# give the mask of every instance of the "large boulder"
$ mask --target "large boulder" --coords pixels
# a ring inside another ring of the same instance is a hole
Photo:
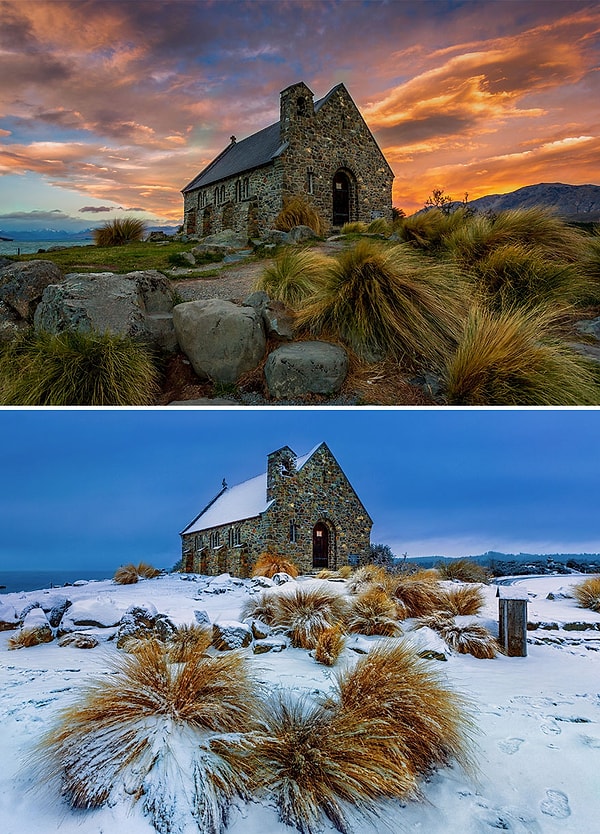
[[[0,631],[16,629],[20,623],[19,617],[13,605],[10,604],[0,603]]]
[[[254,307],[261,315],[265,329],[268,335],[284,340],[291,340],[293,337],[293,319],[283,302],[277,300],[273,300],[263,291],[254,291],[243,303],[244,306]]]
[[[300,243],[309,240],[318,239],[318,235],[311,227],[304,225],[298,225],[291,229],[288,234],[291,242],[296,243]]]
[[[171,287],[167,279],[155,269],[119,275],[111,273],[74,273],[67,275],[62,283],[48,286],[35,312],[34,321],[36,329],[56,333],[67,330],[107,332],[149,342],[165,350],[176,350],[176,343],[172,321],[173,304]]]
[[[314,341],[282,345],[270,354],[265,365],[265,377],[270,395],[277,399],[302,397],[311,394],[331,395],[339,391],[346,377],[348,369],[348,356],[341,347],[327,343]]]
[[[201,245],[212,245],[228,247],[233,251],[246,248],[248,244],[248,237],[233,230],[229,229],[225,229],[220,232],[212,234],[202,238]]]
[[[33,321],[35,311],[42,298],[44,290],[50,285],[58,283],[62,280],[62,273],[53,262],[45,260],[35,260],[26,262],[17,262],[0,269],[0,302],[8,307],[17,317],[29,323]]]
[[[38,644],[51,642],[54,636],[49,623],[45,614],[41,608],[37,607],[30,610],[24,618],[21,631],[22,645],[32,646]]]
[[[70,632],[85,627],[109,628],[119,625],[124,612],[123,608],[117,607],[112,601],[90,598],[76,601],[66,609],[60,622],[61,632]]]
[[[217,623],[213,623],[213,644],[216,649],[222,651],[234,650],[244,648],[248,646],[252,643],[253,637],[252,630],[248,624],[235,621],[224,621]]]
[[[194,301],[177,305],[173,311],[174,327],[180,347],[189,359],[195,372],[200,378],[228,384],[236,382],[241,375],[257,367],[264,356],[266,341],[261,314],[252,307],[240,307],[228,301],[216,299],[202,301]]]

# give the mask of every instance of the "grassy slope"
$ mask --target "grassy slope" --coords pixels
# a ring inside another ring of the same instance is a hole
[[[42,259],[52,261],[64,272],[101,272],[108,271],[118,273],[125,273],[137,270],[155,269],[162,271],[170,269],[169,256],[191,250],[190,244],[176,242],[170,243],[135,242],[123,246],[99,247],[94,245],[73,247],[58,251],[20,256],[19,260],[24,261]]]

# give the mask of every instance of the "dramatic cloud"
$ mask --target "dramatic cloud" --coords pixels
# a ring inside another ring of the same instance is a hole
[[[101,213],[110,212],[122,207],[98,206],[86,206],[79,209],[79,212],[84,213]]]
[[[347,85],[396,172],[395,202],[410,211],[421,206],[433,187],[469,190],[473,197],[542,180],[580,183],[597,179],[596,138],[599,126],[595,103],[599,95],[597,63],[600,11],[593,2],[546,3],[520,0],[517,15],[508,15],[506,2],[410,3],[315,1],[208,0],[137,3],[99,0],[0,0],[0,77],[11,80],[0,88],[0,174],[31,174],[58,188],[68,188],[97,201],[122,205],[147,204],[156,215],[178,222],[182,209],[180,191],[227,143],[232,132],[240,139],[278,119],[279,91],[303,78],[319,97],[341,80]]]
[[[50,211],[44,211],[36,210],[24,212],[25,211],[11,212],[0,214],[0,220],[29,220],[37,222],[42,221],[68,220],[70,216],[58,209]]]

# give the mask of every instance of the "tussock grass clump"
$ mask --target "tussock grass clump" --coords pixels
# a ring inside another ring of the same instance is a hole
[[[459,586],[446,588],[442,602],[444,609],[450,612],[454,615],[465,616],[470,616],[478,614],[484,606],[485,601],[481,587],[473,584],[468,584]]]
[[[145,234],[145,225],[143,221],[137,218],[127,217],[108,221],[98,228],[93,230],[93,238],[96,246],[118,246],[133,242],[141,241]]]
[[[141,578],[149,579],[158,577],[161,573],[161,571],[150,564],[143,561],[140,561],[136,567],[138,574]]]
[[[591,405],[600,403],[600,390],[586,361],[558,339],[554,333],[556,314],[548,310],[513,309],[496,314],[478,306],[470,312],[456,351],[446,364],[446,396],[449,403],[456,405]]]
[[[170,663],[184,663],[200,655],[204,655],[212,643],[212,631],[209,627],[195,624],[190,625],[184,624],[178,628],[176,632],[171,636],[167,642],[167,656]]]
[[[264,576],[271,578],[277,573],[287,573],[294,579],[299,575],[299,571],[296,565],[292,561],[287,559],[279,554],[271,552],[264,552],[259,556],[252,572],[252,576]]]
[[[125,585],[138,583],[139,579],[139,574],[137,568],[134,564],[130,563],[125,565],[120,566],[116,571],[113,578],[114,583]]]
[[[490,576],[488,572],[484,567],[469,559],[464,558],[460,558],[450,561],[440,562],[437,567],[438,576],[446,580],[456,580],[467,583],[472,582],[472,583],[489,584]]]
[[[177,819],[183,831],[185,818],[208,834],[218,834],[226,828],[229,804],[236,795],[246,796],[247,778],[237,759],[236,746],[227,734],[246,733],[256,725],[257,703],[255,686],[242,655],[232,652],[215,658],[197,657],[176,666],[169,665],[164,649],[154,642],[150,642],[134,655],[122,656],[110,666],[111,673],[92,683],[79,702],[63,711],[56,726],[40,743],[40,773],[60,781],[63,795],[74,809],[97,808],[124,794],[140,802],[159,834],[170,834]]]
[[[341,711],[358,724],[383,721],[389,738],[379,741],[389,746],[389,760],[402,759],[407,774],[426,775],[437,767],[447,765],[453,759],[466,769],[471,767],[471,739],[474,728],[466,699],[448,689],[442,675],[426,660],[419,658],[414,648],[406,641],[384,641],[360,659],[354,668],[337,676],[336,688]]]
[[[278,610],[275,619],[275,625],[288,633],[294,647],[308,649],[314,649],[321,634],[328,629],[344,621],[347,613],[347,603],[343,596],[329,591],[325,588],[314,588],[298,587],[291,593],[281,593],[277,595]]]
[[[365,234],[368,228],[367,224],[361,221],[353,221],[351,222],[344,223],[340,230],[340,235],[346,235]]]
[[[367,635],[378,635],[388,637],[394,637],[401,633],[401,628],[397,618],[398,613],[395,601],[390,598],[386,591],[378,587],[371,587],[361,592],[353,599],[347,621],[347,628],[349,632]]]
[[[318,236],[324,236],[328,228],[327,224],[316,208],[316,207],[309,203],[301,196],[291,196],[293,197],[284,198],[283,207],[274,222],[274,228],[283,231],[289,231],[296,226],[302,225],[310,227]]]
[[[594,285],[578,264],[566,262],[550,257],[548,252],[540,248],[532,249],[520,244],[506,244],[491,251],[475,264],[472,271],[476,291],[484,303],[492,309],[499,310],[520,306],[529,307],[541,304],[555,304],[563,305],[577,302],[589,297]]]
[[[451,267],[424,259],[404,245],[385,247],[371,240],[364,240],[330,260],[329,267],[314,291],[297,314],[297,324],[317,335],[324,332],[341,339],[362,358],[371,361],[390,355],[412,359],[416,358],[439,362],[456,343],[461,329],[464,306],[463,285]]]
[[[345,639],[344,632],[340,624],[338,624],[327,629],[321,633],[317,641],[315,652],[315,659],[320,663],[327,666],[334,666],[345,646]]]
[[[344,565],[338,569],[338,574],[342,579],[347,579],[353,575],[353,569],[348,565]]]
[[[252,618],[258,619],[268,625],[273,625],[276,621],[279,609],[278,600],[279,596],[277,593],[265,591],[256,597],[251,597],[244,602],[241,609],[241,619]]]
[[[578,584],[573,587],[573,593],[578,602],[581,607],[587,608],[600,613],[600,577],[592,577]]]
[[[394,743],[387,735],[387,723],[377,716],[370,721],[357,720],[337,704],[326,706],[284,693],[280,693],[266,704],[265,730],[253,738],[253,752],[256,758],[254,774],[257,786],[267,788],[274,796],[281,821],[305,834],[317,834],[322,828],[322,817],[326,818],[343,834],[350,832],[350,815],[357,812],[365,816],[378,817],[377,799],[413,796],[415,789],[415,779],[404,761],[398,756],[392,758],[389,752]]]
[[[330,260],[329,258],[309,249],[298,249],[286,248],[279,254],[271,265],[265,268],[262,274],[255,284],[254,289],[266,292],[271,298],[282,302],[294,309],[303,304],[315,289],[319,282]]]
[[[338,576],[337,572],[325,568],[321,570],[317,573],[317,578],[327,580]]]
[[[392,223],[384,218],[376,218],[369,223],[366,229],[367,233],[386,236],[392,235]]]
[[[152,403],[158,391],[158,373],[148,349],[128,338],[107,333],[101,334],[66,331],[55,335],[44,332],[31,332],[18,337],[0,349],[0,404],[7,405],[41,406],[48,405],[60,406],[79,405],[106,406],[148,405]]]
[[[449,213],[433,208],[425,212],[421,212],[401,219],[395,225],[401,238],[416,248],[431,251],[439,249],[444,243],[445,237],[464,224],[467,216],[465,210],[461,209]]]
[[[425,569],[426,568],[421,568],[408,575],[412,581],[422,581],[437,582],[440,580],[441,576],[440,572],[435,568]]]
[[[451,648],[462,654],[470,654],[479,659],[493,659],[498,653],[498,645],[494,637],[484,626],[475,623],[462,625],[457,623],[453,620],[448,620],[441,630],[439,630],[440,635]]]
[[[373,564],[366,564],[355,571],[349,576],[347,584],[347,589],[350,594],[358,594],[372,586],[376,586],[382,589],[386,589],[389,579],[389,575],[383,567]]]
[[[415,580],[410,577],[402,577],[394,583],[393,594],[402,604],[406,611],[406,617],[421,617],[425,615],[444,608],[445,600],[445,594],[443,586],[438,582],[430,580]]]

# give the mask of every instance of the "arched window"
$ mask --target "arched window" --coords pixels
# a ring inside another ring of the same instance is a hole
[[[210,533],[210,547],[214,549],[221,545],[221,540],[220,531],[216,530]]]
[[[249,197],[249,178],[245,178],[243,181],[243,199],[248,199]]]
[[[218,204],[219,200],[219,189],[217,188],[215,188],[214,193],[214,203],[217,204]]]
[[[289,528],[289,539],[290,543],[297,543],[298,539],[298,528],[295,520],[291,520]]]
[[[220,188],[220,201],[223,202],[225,201],[225,188],[223,184]]]
[[[228,537],[228,541],[229,547],[234,547],[241,546],[241,529],[238,525],[238,527],[233,527],[229,529]]]
[[[307,194],[314,194],[315,175],[312,169],[308,167],[307,172]]]
[[[297,115],[302,117],[307,114],[307,105],[305,97],[298,97],[297,102]]]

